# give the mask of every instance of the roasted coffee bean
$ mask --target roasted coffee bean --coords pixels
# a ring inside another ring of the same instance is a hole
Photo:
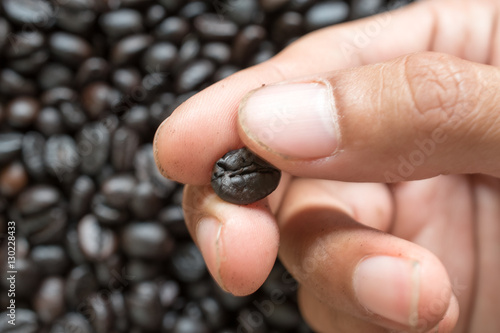
[[[103,82],[93,82],[84,88],[81,94],[81,102],[83,107],[87,114],[90,119],[96,119],[103,115],[106,111],[111,109],[111,87],[107,83]]]
[[[175,302],[179,296],[181,292],[180,288],[179,283],[174,280],[170,280],[159,283],[159,296],[161,304],[164,308],[170,308]]]
[[[50,55],[48,49],[40,49],[42,50],[35,51],[31,54],[25,57],[17,59],[11,60],[7,63],[11,68],[21,74],[25,75],[29,75],[37,73],[41,67],[43,67],[49,58]]]
[[[217,195],[224,200],[236,204],[249,204],[255,202],[264,198],[276,189],[280,180],[281,172],[265,161],[259,158],[246,148],[231,151],[218,160],[214,166],[211,183],[214,190]]]
[[[62,6],[58,8],[57,15],[57,25],[64,30],[68,32],[79,34],[85,34],[90,29],[91,29],[96,19],[96,13],[92,10],[83,8],[77,9],[73,9],[66,7]]]
[[[146,11],[144,19],[145,25],[149,28],[155,27],[155,26],[163,20],[167,16],[167,12],[164,7],[158,4],[157,4],[150,6]]]
[[[254,65],[259,64],[268,60],[273,57],[276,53],[276,49],[274,45],[270,42],[269,41],[265,41],[260,44],[259,49],[259,50],[253,57],[249,62],[249,65]]]
[[[277,11],[278,10],[286,6],[291,0],[260,0],[260,3],[264,11],[269,12]]]
[[[92,47],[87,41],[76,35],[71,34],[62,32],[56,32],[51,35],[49,41],[49,46],[51,51],[54,56],[63,62],[72,65],[79,65],[83,61],[88,58],[92,55]]]
[[[80,265],[73,268],[70,272],[67,277],[65,288],[65,292],[66,300],[72,309],[80,310],[77,307],[83,302],[85,302],[88,297],[98,291],[98,285],[96,280],[89,266],[85,265]]]
[[[107,79],[108,74],[109,70],[109,66],[106,60],[102,58],[96,57],[92,57],[83,62],[79,67],[77,72],[76,79],[78,85],[82,86],[91,82],[96,81],[102,81]]]
[[[112,292],[109,298],[111,308],[115,319],[114,324],[114,328],[119,332],[126,332],[129,325],[129,319],[128,312],[126,306],[125,299],[122,293],[117,290]]]
[[[37,89],[33,80],[25,78],[15,71],[6,68],[0,71],[0,93],[4,94],[8,96],[29,95],[33,95],[36,93]]]
[[[277,302],[274,306],[274,311],[268,316],[266,316],[266,321],[270,326],[280,330],[287,331],[292,330],[297,327],[300,323],[300,315],[295,307],[291,306],[289,303]]]
[[[179,50],[178,56],[178,60],[175,67],[178,70],[183,68],[189,63],[198,57],[200,53],[201,49],[201,44],[199,40],[196,36],[188,36],[182,44]]]
[[[134,164],[137,177],[139,181],[148,181],[152,183],[155,188],[156,192],[160,197],[165,198],[171,195],[174,191],[176,187],[176,183],[162,176],[155,162],[153,152],[153,148],[151,144],[144,144],[136,154]]]
[[[23,31],[9,36],[9,42],[4,52],[7,58],[20,58],[25,57],[40,49],[44,45],[45,41],[45,37],[40,31],[34,30],[36,31]]]
[[[179,15],[188,19],[192,19],[208,11],[208,5],[202,1],[195,1],[188,3],[181,8],[179,12]]]
[[[239,64],[243,64],[249,59],[250,55],[254,54],[256,50],[258,50],[260,44],[266,37],[266,32],[264,28],[260,26],[256,25],[251,25],[242,29],[234,41],[232,48],[232,60]]]
[[[28,173],[32,177],[37,180],[42,180],[46,175],[44,161],[45,138],[38,132],[30,131],[24,135],[23,139],[22,148],[22,159]]]
[[[210,60],[204,59],[194,61],[187,66],[179,75],[177,79],[176,86],[176,91],[179,93],[184,93],[193,90],[198,87],[210,77],[212,76],[215,70],[215,65]]]
[[[76,130],[81,128],[87,120],[87,116],[79,105],[79,104],[72,102],[63,102],[59,106],[63,120],[66,126],[71,130]]]
[[[122,254],[116,253],[102,261],[96,262],[94,264],[94,269],[96,278],[100,285],[111,290],[116,291],[120,291],[124,289],[128,283],[121,275],[121,273],[124,269],[124,260]]]
[[[84,311],[88,316],[91,325],[96,333],[109,333],[113,325],[114,318],[108,297],[109,293],[108,291],[104,296],[103,293],[98,293],[87,298],[85,302],[84,308],[86,308]]]
[[[96,189],[95,185],[93,181],[90,177],[85,175],[81,175],[81,176],[77,178],[71,190],[69,208],[69,212],[73,218],[78,219],[80,218],[89,210],[91,201]]]
[[[110,147],[110,134],[108,128],[101,122],[87,123],[78,134],[77,137],[78,153],[81,159],[81,163],[80,168],[82,172],[88,175],[94,175],[98,173],[106,162],[107,160]]]
[[[121,245],[124,252],[128,255],[132,257],[148,259],[163,259],[168,258],[173,248],[174,242],[166,228],[158,223],[152,222],[135,222],[129,224],[123,229],[121,237]]]
[[[66,231],[66,236],[64,240],[64,244],[68,255],[71,259],[72,264],[78,265],[82,265],[86,263],[86,260],[78,244],[78,234],[74,225],[73,225]]]
[[[162,205],[162,200],[156,193],[154,186],[149,182],[142,182],[136,186],[130,205],[131,209],[136,218],[141,220],[145,220],[154,218],[158,213]]]
[[[303,16],[296,12],[289,11],[282,14],[276,21],[273,30],[272,36],[274,40],[280,43],[284,43],[288,40],[303,34],[304,24]]]
[[[228,62],[231,57],[231,48],[227,44],[220,42],[211,42],[206,44],[202,47],[201,54],[204,58],[210,59],[219,64],[223,64]]]
[[[140,139],[136,132],[128,128],[124,127],[119,127],[116,131],[113,136],[112,142],[111,159],[112,164],[116,171],[123,172],[131,170],[133,165],[134,161],[135,154],[139,146]]]
[[[7,40],[11,33],[11,28],[8,22],[5,18],[1,17],[0,18],[0,55],[4,49]]]
[[[36,291],[40,282],[40,274],[32,260],[28,258],[23,258],[17,257],[15,264],[16,271],[15,286],[16,303],[22,299],[29,299]],[[12,281],[6,279],[11,275],[5,270],[0,273],[1,277],[1,286],[7,289],[2,290],[8,290]]]
[[[45,106],[56,106],[66,102],[75,102],[78,97],[77,93],[72,89],[65,87],[54,87],[44,92],[41,97],[41,103]]]
[[[310,8],[306,13],[305,18],[306,28],[310,31],[318,29],[345,21],[349,15],[349,8],[348,4],[341,0],[333,0],[319,3]]]
[[[90,214],[83,217],[78,224],[78,239],[80,247],[83,253],[89,261],[102,261],[114,254],[118,246],[118,241],[113,231],[101,226],[95,216]]]
[[[64,280],[60,277],[49,277],[43,280],[37,292],[34,296],[34,308],[41,322],[45,324],[50,324],[57,318],[64,314],[65,307],[64,292]]]
[[[205,319],[211,330],[221,329],[222,327],[226,325],[227,320],[227,316],[224,310],[219,302],[215,298],[211,297],[204,297],[200,302],[200,307],[203,313]]]
[[[227,20],[223,19],[217,15],[211,13],[208,13],[197,16],[194,21],[194,26],[202,38],[212,41],[229,41],[237,35],[238,31],[238,26],[234,22]]]
[[[30,244],[34,245],[56,243],[62,241],[67,224],[67,215],[64,208],[59,206],[55,207],[34,216],[24,217],[23,224],[32,228],[28,234],[24,227],[19,229],[24,233],[22,234],[27,234]]]
[[[52,186],[46,185],[38,184],[28,188],[21,193],[18,197],[16,202],[16,206],[21,214],[26,215],[36,214],[55,206],[59,203],[61,199],[61,195],[60,191],[56,188]]]
[[[7,122],[8,120],[9,125],[15,128],[27,128],[33,123],[37,116],[40,109],[40,104],[35,98],[31,97],[19,97],[10,101],[6,108]]]
[[[140,57],[141,54],[153,43],[153,39],[150,35],[144,34],[136,34],[129,36],[122,39],[116,43],[111,52],[111,59],[112,63],[118,66],[126,64],[133,62]]]
[[[30,254],[30,258],[35,264],[42,275],[61,275],[65,274],[69,266],[69,259],[64,248],[58,245],[39,245],[32,248]]]
[[[215,2],[214,5],[217,13],[219,13],[230,19],[236,23],[241,26],[245,26],[254,23],[260,23],[262,17],[263,19],[262,13],[259,12],[259,5],[257,0],[232,0],[225,2]]]
[[[28,175],[23,164],[17,161],[14,161],[2,168],[0,168],[0,195],[7,197],[12,197],[18,194],[27,185],[28,181]],[[159,203],[155,203],[157,207]]]
[[[46,170],[51,174],[61,180],[70,180],[75,178],[77,169],[80,163],[80,157],[77,146],[73,138],[67,135],[54,135],[47,140],[44,153],[44,159]]]
[[[102,224],[113,226],[119,225],[125,222],[128,218],[128,213],[126,210],[113,208],[108,205],[107,204],[103,196],[100,194],[94,196],[92,203],[92,212]]]
[[[160,42],[150,46],[143,55],[142,60],[142,66],[145,71],[151,73],[155,73],[162,72],[168,70],[172,66],[176,59],[177,55],[177,50],[176,46],[171,43],[167,42]]]
[[[23,135],[18,132],[11,132],[9,133],[0,133],[0,165],[7,163],[15,158],[20,152],[22,147]]]
[[[156,284],[152,282],[144,282],[133,285],[129,293],[125,296],[127,307],[129,310],[130,319],[132,323],[146,330],[153,331],[158,331],[161,325],[162,317],[162,310],[160,300],[158,296],[159,292]]]
[[[47,137],[57,134],[63,134],[66,130],[65,125],[60,111],[53,107],[45,107],[40,110],[35,121],[35,128]]]
[[[183,2],[182,0],[159,0],[159,3],[167,9],[167,10],[171,11],[175,11],[180,7]]]
[[[126,112],[122,118],[123,123],[138,133],[142,136],[146,136],[149,134],[151,134],[149,128],[150,128],[149,123],[149,111],[147,107],[143,105],[136,105],[131,108]]]
[[[197,247],[192,243],[185,243],[177,245],[171,257],[171,263],[172,271],[174,274],[181,282],[190,283],[198,281],[204,277],[206,273],[206,267],[202,256]]]
[[[208,327],[203,321],[199,320],[194,320],[191,318],[187,316],[181,316],[177,321],[173,330],[174,333],[209,333],[210,331]]]
[[[142,32],[144,29],[141,15],[138,11],[130,9],[119,9],[102,15],[99,21],[101,27],[104,32],[109,36],[113,38],[117,38],[125,36],[131,34]]]
[[[126,275],[130,277],[132,282],[138,282],[149,281],[160,275],[161,271],[159,266],[157,262],[151,261],[147,261],[140,259],[132,259],[134,258],[128,260],[125,269]]]
[[[120,209],[126,209],[129,205],[132,198],[137,199],[137,192],[145,192],[138,187],[136,187],[136,179],[130,174],[119,174],[114,176],[113,176],[105,181],[101,189],[103,195],[107,204],[108,204],[112,207]],[[141,202],[141,204],[146,204],[144,208],[149,209],[149,203]],[[132,207],[134,204],[132,201]]]
[[[94,333],[93,329],[88,321],[82,314],[74,312],[70,312],[56,322],[51,328],[50,333],[65,333],[69,332],[88,333]]]
[[[138,89],[141,85],[142,81],[141,73],[135,68],[121,68],[114,71],[111,78],[113,85],[119,89],[119,90],[125,94],[130,94],[134,92],[134,89]]]
[[[7,311],[0,313],[0,332],[7,333],[37,333],[39,329],[38,318],[37,314],[29,309],[21,308],[17,308],[15,311],[15,325],[8,322],[12,319],[9,315],[11,311]]]
[[[53,23],[54,13],[54,9],[50,2],[45,0],[3,0],[3,8],[6,15],[12,22],[22,25],[32,26],[34,28],[45,29],[50,28]]]
[[[163,224],[176,239],[185,238],[189,237],[189,233],[184,220],[184,216],[183,211],[181,206],[175,205],[171,205],[164,208],[159,212],[158,216],[158,220]]]
[[[188,34],[190,30],[189,22],[186,19],[174,16],[165,18],[157,27],[154,32],[157,39],[168,41],[175,43],[180,43]]]

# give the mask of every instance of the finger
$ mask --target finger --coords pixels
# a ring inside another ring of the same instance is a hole
[[[296,279],[326,306],[334,312],[344,312],[363,321],[389,329],[403,330],[432,328],[440,322],[447,312],[451,298],[451,287],[446,271],[440,262],[432,253],[417,245],[356,222],[337,202],[342,201],[356,210],[365,209],[375,211],[380,210],[380,202],[373,208],[370,201],[363,203],[349,202],[336,187],[337,182],[299,180],[293,182],[290,186],[278,217],[281,236],[280,259]],[[380,220],[391,219],[390,210],[381,210]],[[329,192],[317,186],[317,182],[332,187]],[[374,199],[384,192],[372,190]],[[391,202],[386,202],[383,206],[390,206]],[[389,201],[388,197],[382,200]]]
[[[425,52],[408,55],[388,62],[328,73],[290,82],[263,87],[247,95],[240,106],[239,117],[240,135],[247,146],[277,167],[298,176],[355,181],[395,182],[403,180],[428,178],[445,173],[480,173],[500,175],[500,156],[497,152],[500,141],[500,113],[496,112],[500,101],[500,68],[474,63],[444,54]]]
[[[183,207],[187,226],[192,238],[198,246],[205,260],[208,270],[220,286],[225,290],[239,296],[250,294],[257,290],[262,284],[270,273],[277,255],[279,242],[278,228],[266,200],[262,200],[250,205],[242,206],[230,204],[222,200],[215,194],[210,186],[191,186],[187,185],[184,191]]]
[[[229,150],[238,148],[243,145],[238,135],[236,123],[238,106],[243,96],[249,91],[263,85],[314,73],[382,61],[411,52],[428,49],[435,33],[434,26],[439,19],[431,5],[419,3],[401,10],[346,24],[339,25],[316,32],[300,39],[272,60],[240,72],[211,86],[182,104],[157,130],[154,146],[156,162],[164,175],[180,182],[199,185],[209,183],[212,165]],[[376,29],[376,34],[368,37],[368,43],[361,44],[357,42],[359,36],[364,36],[371,29]],[[472,37],[467,40],[474,44],[477,39]],[[449,29],[456,29],[453,24]],[[408,38],[409,33],[413,38]]]

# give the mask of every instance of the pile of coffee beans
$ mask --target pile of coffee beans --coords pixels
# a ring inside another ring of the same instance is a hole
[[[177,106],[203,88],[244,68],[265,61],[294,40],[312,30],[386,10],[391,4],[384,0],[213,0],[199,1],[177,0],[0,0],[0,268],[0,332],[47,333],[78,332],[82,333],[161,332],[189,333],[278,332],[311,332],[298,313],[295,295],[297,284],[278,261],[267,281],[255,294],[247,297],[233,297],[216,286],[208,274],[201,255],[191,240],[184,224],[181,206],[182,186],[162,177],[155,166],[151,144],[156,128]],[[8,273],[10,227],[15,222],[15,273]],[[12,318],[12,299],[15,303],[15,327],[9,323]]]

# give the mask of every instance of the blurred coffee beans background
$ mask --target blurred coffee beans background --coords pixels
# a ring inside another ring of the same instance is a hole
[[[297,38],[313,30],[385,11],[411,1],[363,0],[214,0],[198,1],[176,0],[0,0],[0,268],[0,332],[33,333],[121,333],[127,332],[224,333],[311,332],[299,314],[296,303],[297,283],[278,261],[266,282],[255,294],[245,297],[234,297],[222,291],[209,276],[200,253],[190,239],[184,224],[181,206],[183,186],[162,177],[155,166],[151,144],[156,128],[177,106],[203,88],[244,68],[267,60]],[[15,296],[11,297],[12,285],[9,272],[8,221],[15,221]],[[8,323],[12,298],[15,302],[15,326]]]

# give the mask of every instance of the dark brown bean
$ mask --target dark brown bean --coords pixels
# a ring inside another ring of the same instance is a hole
[[[103,115],[105,111],[110,110],[111,106],[111,87],[107,83],[103,82],[93,82],[86,86],[83,90],[81,94],[81,102],[83,107],[90,119],[96,119]]]
[[[111,331],[114,319],[111,307],[108,299],[107,299],[109,292],[105,294],[99,293],[91,296],[86,300],[85,304],[87,308],[85,312],[87,313],[90,322],[95,332],[96,333],[108,333]]]
[[[259,5],[257,0],[232,0],[225,2],[220,1],[218,2],[214,2],[215,9],[218,15],[222,15],[233,21],[239,25],[239,26],[243,26],[251,24],[261,23],[263,16],[259,11]]]
[[[43,212],[37,215],[31,215],[23,219],[23,228],[21,229],[28,237],[30,244],[35,245],[61,242],[64,237],[64,232],[66,231],[67,221],[67,215],[64,209],[60,205]],[[29,233],[23,229],[27,227],[32,228]],[[36,225],[36,229],[32,229],[35,227]]]
[[[103,196],[99,194],[94,196],[92,203],[92,207],[91,212],[96,216],[100,223],[105,225],[114,226],[119,225],[125,222],[128,218],[128,214],[126,210],[118,209],[108,206]]]
[[[242,29],[234,41],[232,47],[232,60],[238,64],[244,64],[249,58],[253,54],[254,54],[259,47],[260,43],[266,38],[266,32],[264,28],[260,26],[256,25],[251,25]]]
[[[141,74],[138,69],[134,68],[119,68],[113,72],[111,78],[113,85],[119,89],[119,90],[125,94],[133,94],[134,90],[140,88],[142,82],[142,78]]]
[[[77,135],[78,154],[81,158],[81,163],[80,168],[82,172],[88,175],[94,175],[98,173],[107,161],[110,147],[111,136],[108,129],[103,122],[95,122],[86,124]]]
[[[15,71],[7,68],[0,71],[0,92],[8,96],[29,95],[33,95],[36,93],[37,89],[33,80],[25,78]]]
[[[126,303],[129,310],[130,319],[132,323],[146,330],[153,331],[159,331],[160,326],[161,326],[162,312],[161,304],[158,295],[158,287],[153,282],[144,282],[134,285],[132,288],[126,295]]]
[[[157,26],[154,33],[156,37],[161,40],[168,41],[178,44],[187,36],[190,30],[190,26],[188,21],[186,19],[174,16],[165,18],[158,26]]]
[[[182,282],[189,283],[195,282],[200,280],[206,275],[206,267],[202,256],[197,247],[192,242],[179,244],[175,249],[171,257],[171,264],[172,272],[175,276],[178,279]]]
[[[216,82],[230,76],[231,75],[241,70],[241,68],[233,65],[225,65],[220,67],[214,72],[213,78],[214,82]]]
[[[32,248],[30,252],[30,258],[35,264],[42,275],[49,276],[60,275],[64,275],[69,267],[69,259],[64,248],[58,245],[39,245]]]
[[[86,318],[80,313],[70,312],[56,322],[51,328],[50,333],[67,333],[71,332],[84,333],[93,333],[93,330]]]
[[[54,10],[52,5],[47,0],[3,0],[3,8],[8,18],[15,23],[22,25],[24,24],[29,25],[33,25],[37,28],[49,28],[53,24]]]
[[[153,72],[162,72],[168,70],[174,63],[176,59],[177,55],[177,50],[176,46],[171,43],[165,42],[160,42],[150,46],[143,55],[142,60],[142,66],[145,71],[150,73]]]
[[[121,127],[116,130],[113,136],[112,143],[111,160],[112,164],[116,171],[122,172],[129,171],[132,169],[134,158],[140,142],[140,139],[136,132],[132,130],[125,127]]]
[[[23,135],[18,132],[11,132],[9,133],[0,133],[0,165],[5,164],[14,159],[20,153],[22,146]]]
[[[138,59],[142,53],[153,43],[153,39],[150,35],[144,34],[136,34],[129,36],[122,39],[116,43],[111,52],[111,59],[112,63],[118,66],[126,64],[131,63]]]
[[[65,126],[61,112],[57,109],[53,107],[45,107],[40,110],[35,121],[35,128],[47,137],[56,134],[63,134],[66,130]]]
[[[59,86],[71,86],[73,83],[74,75],[72,71],[66,66],[59,63],[50,63],[40,68],[38,75],[37,81],[40,86],[42,90],[47,90]]]
[[[50,50],[54,56],[63,62],[72,65],[77,65],[92,55],[92,47],[87,41],[76,35],[71,34],[62,32],[56,32],[51,35],[49,41]]]
[[[159,171],[154,159],[153,150],[151,144],[144,144],[136,154],[134,163],[135,167],[136,175],[139,181],[148,181],[152,183],[155,188],[156,193],[163,198],[167,198],[173,193],[176,188],[176,184],[175,182],[164,177]]]
[[[238,31],[238,26],[233,22],[222,18],[215,14],[208,13],[197,16],[194,21],[194,26],[202,38],[213,41],[229,41],[237,35]]]
[[[4,333],[37,333],[39,329],[38,318],[36,313],[28,309],[22,308],[17,308],[15,312],[15,326],[8,322],[11,318],[7,315],[11,312],[7,311],[0,313],[0,331]]]
[[[130,108],[124,115],[122,119],[125,125],[131,128],[142,136],[146,136],[150,134],[149,117],[149,111],[147,107],[143,105],[137,105]]]
[[[122,293],[118,291],[113,291],[111,294],[109,299],[111,308],[115,319],[114,325],[115,329],[119,332],[126,332],[129,326],[129,322],[128,313],[126,306],[125,299]]]
[[[137,193],[141,191],[140,187],[136,187],[136,182],[135,178],[130,174],[118,174],[106,180],[103,185],[101,190],[107,204],[114,208],[123,209],[127,208],[132,198],[137,199]],[[146,204],[146,209],[148,209],[149,204]],[[132,207],[135,205],[132,201]]]
[[[6,47],[4,51],[6,57],[11,58],[21,58],[27,56],[40,49],[44,45],[45,41],[45,36],[39,31],[21,31],[20,33],[14,34],[9,35],[9,42]]]
[[[11,60],[7,63],[10,67],[19,73],[25,75],[31,75],[37,73],[41,67],[43,67],[49,58],[49,51],[46,49],[40,49],[42,50],[35,51],[29,55],[25,57]]]
[[[42,180],[46,175],[45,170],[44,159],[45,139],[39,132],[30,131],[24,135],[23,139],[22,148],[22,159],[30,176],[37,180]]]
[[[138,184],[134,191],[130,206],[133,213],[137,219],[144,220],[155,218],[158,213],[162,205],[162,200],[156,193],[154,186],[149,182],[143,182]]]
[[[202,1],[192,1],[194,2],[186,3],[179,11],[179,15],[183,17],[188,19],[192,19],[208,11],[209,8],[207,4]]]
[[[174,242],[167,230],[164,227],[157,223],[151,222],[136,222],[128,225],[124,228],[121,237],[121,246],[124,252],[131,257],[147,259],[164,259],[168,257],[173,248]]]
[[[105,14],[100,17],[99,21],[100,25],[105,34],[113,38],[119,38],[128,35],[141,32],[144,30],[141,14],[138,11],[130,9],[120,9]]]
[[[102,81],[107,79],[108,74],[109,70],[109,66],[106,60],[102,58],[96,57],[92,57],[83,62],[80,66],[77,73],[76,78],[78,85],[83,86],[91,82],[96,81]]]
[[[13,197],[23,190],[23,188],[27,185],[28,181],[28,177],[27,173],[23,164],[18,161],[15,161],[0,169],[0,195],[7,197]]]
[[[45,324],[50,324],[57,318],[64,314],[65,307],[64,292],[64,280],[60,277],[49,277],[43,280],[37,292],[34,296],[34,302],[33,306],[41,322]]]
[[[65,292],[66,300],[70,306],[74,309],[82,310],[77,308],[83,302],[91,295],[98,290],[98,285],[96,280],[89,266],[85,265],[81,265],[73,268],[68,275],[66,282],[65,288]]]
[[[308,10],[305,16],[306,28],[310,31],[314,30],[345,21],[349,15],[349,8],[348,4],[341,0],[330,0],[332,1],[327,1],[316,4]]]
[[[211,183],[214,190],[217,195],[224,200],[236,204],[249,204],[262,199],[275,190],[279,183],[281,175],[281,172],[265,161],[259,158],[246,148],[242,148],[229,152],[216,162],[213,171]]]
[[[9,37],[11,33],[11,28],[8,22],[5,18],[1,17],[0,18],[0,50],[3,50]],[[2,52],[3,51],[0,51],[0,55]]]
[[[56,188],[52,186],[46,185],[38,184],[28,188],[21,193],[18,197],[16,201],[16,206],[21,214],[25,215],[29,215],[39,213],[58,204],[61,199],[61,195],[60,191]]]
[[[19,97],[10,101],[6,108],[7,122],[8,120],[9,125],[15,128],[24,128],[28,127],[33,123],[37,116],[40,109],[40,105],[37,99],[30,97]]]
[[[113,231],[104,227],[101,227],[96,217],[90,214],[83,217],[78,224],[78,238],[80,249],[81,247],[82,252],[89,261],[102,261],[114,254],[117,249],[118,241]]]
[[[296,12],[288,11],[279,16],[274,25],[272,35],[273,39],[279,43],[284,43],[290,39],[299,36],[303,34],[304,26],[304,20],[302,15]]]
[[[127,262],[125,269],[126,275],[132,277],[132,282],[137,282],[148,281],[152,280],[161,273],[160,268],[157,262],[151,261],[147,261],[139,259],[130,258]]]
[[[167,12],[164,7],[158,4],[153,4],[155,5],[150,6],[146,11],[144,19],[145,24],[148,28],[152,28],[154,27],[163,20],[167,16]]]
[[[278,10],[286,6],[291,0],[260,0],[260,3],[264,11],[269,12],[277,11]]]
[[[82,109],[77,103],[73,102],[62,102],[59,107],[65,124],[70,130],[76,130],[81,128],[87,120],[87,116]]]
[[[45,91],[42,95],[40,99],[42,105],[47,106],[56,106],[63,103],[68,102],[75,102],[78,97],[77,93],[72,89],[67,87],[55,87]]]
[[[65,180],[69,180],[75,178],[78,167],[80,163],[80,157],[77,146],[73,138],[67,135],[54,135],[48,139],[45,146],[44,157],[45,167],[48,172],[62,181]]]
[[[95,185],[92,179],[86,175],[82,175],[77,178],[71,190],[69,208],[69,212],[74,219],[79,219],[89,210],[91,201],[96,189]]]
[[[15,286],[16,304],[22,299],[29,299],[36,291],[40,282],[40,274],[36,267],[30,258],[17,258],[15,265],[16,271],[17,271],[15,279]],[[7,288],[2,290],[8,290],[10,286],[11,281],[6,279],[11,275],[5,270],[0,273],[1,277],[0,285],[5,288]]]
[[[176,83],[176,91],[179,93],[184,93],[195,89],[199,87],[203,83],[209,79],[213,74],[215,70],[215,65],[210,60],[204,59],[196,60],[186,66],[186,68],[178,75]]]
[[[64,30],[73,33],[80,34],[84,34],[90,30],[93,26],[96,19],[96,13],[92,10],[84,8],[74,9],[70,8],[66,6],[58,7],[57,16],[57,24]]]
[[[189,238],[189,233],[184,220],[184,216],[183,211],[181,206],[175,205],[171,205],[162,209],[158,215],[158,219],[169,231],[176,239],[185,238]]]
[[[205,58],[212,60],[218,64],[222,64],[226,63],[230,60],[231,56],[231,50],[230,46],[225,43],[219,42],[211,42],[205,44],[202,48],[201,55]]]

